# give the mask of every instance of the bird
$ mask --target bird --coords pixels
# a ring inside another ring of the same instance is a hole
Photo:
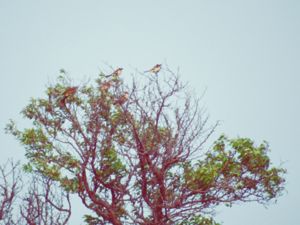
[[[115,70],[112,74],[104,76],[107,78],[113,76],[120,76],[123,70],[123,68],[119,68]]]
[[[126,92],[124,92],[124,94],[119,97],[119,98],[114,101],[115,104],[123,105],[128,99],[129,98],[129,94],[126,90]]]
[[[63,92],[63,96],[66,98],[73,95],[77,92],[78,88],[78,86],[73,86],[75,87],[71,87],[65,88],[67,89]]]
[[[100,87],[100,90],[104,92],[105,91],[106,91],[110,88],[112,84],[111,81],[105,81],[107,82],[103,82]]]
[[[149,70],[145,71],[146,72],[151,72],[157,74],[158,74],[158,73],[161,69],[162,65],[160,64],[156,64],[154,67]]]
[[[75,87],[67,87],[63,93],[61,94],[63,95],[61,99],[60,100],[60,104],[61,106],[65,106],[65,102],[66,104],[65,100],[69,97],[75,95],[78,89],[78,86],[73,86]]]

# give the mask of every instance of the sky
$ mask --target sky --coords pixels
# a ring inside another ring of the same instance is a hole
[[[64,68],[77,84],[89,78],[95,79],[100,69],[108,72],[112,71],[108,65],[124,68],[124,76],[134,73],[135,69],[143,71],[158,63],[169,66],[173,70],[179,68],[182,77],[199,96],[206,90],[203,103],[209,114],[211,122],[222,121],[215,134],[224,133],[231,137],[250,137],[258,143],[264,140],[268,141],[272,150],[270,156],[275,165],[282,165],[288,170],[286,190],[276,203],[266,207],[253,203],[239,204],[229,208],[217,208],[216,220],[226,225],[267,225],[298,224],[300,195],[298,191],[300,184],[299,174],[300,170],[300,151],[298,142],[300,138],[300,0],[185,0],[144,1],[136,0],[119,1],[113,0],[107,1],[91,0],[87,1],[65,0],[39,1],[35,0],[19,1],[10,1],[0,0],[0,142],[0,163],[4,163],[9,157],[24,160],[24,150],[14,138],[4,133],[5,125],[11,117],[20,125],[26,124],[19,113],[31,98],[43,95],[46,85],[57,77],[60,69]],[[74,206],[73,216],[70,224],[79,225],[82,208]]]

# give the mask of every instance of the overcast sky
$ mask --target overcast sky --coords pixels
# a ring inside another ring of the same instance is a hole
[[[167,63],[171,69],[180,68],[182,77],[199,95],[207,88],[203,103],[210,115],[211,121],[222,120],[216,134],[225,133],[232,137],[250,137],[257,141],[267,140],[272,150],[270,156],[275,165],[282,163],[287,170],[287,190],[277,203],[266,208],[255,203],[239,205],[229,208],[218,208],[216,219],[226,225],[291,225],[299,223],[300,181],[299,177],[300,167],[299,157],[300,121],[300,0],[193,0],[161,0],[143,1],[139,0],[115,1],[92,0],[88,1],[69,0],[33,1],[10,1],[0,0],[0,101],[1,105],[0,118],[1,164],[9,157],[23,160],[24,150],[12,137],[5,134],[3,129],[9,118],[15,119],[18,124],[25,124],[19,113],[31,97],[42,95],[48,82],[53,80],[57,77],[59,69],[64,68],[79,84],[88,77],[95,78],[100,68],[109,72],[106,63],[116,67],[124,67],[124,76],[129,75],[136,68],[143,71],[158,63]],[[79,224],[81,209],[75,206],[71,224]]]

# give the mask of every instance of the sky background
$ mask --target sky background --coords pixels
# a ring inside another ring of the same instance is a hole
[[[0,143],[0,163],[4,163],[8,157],[24,160],[24,150],[14,138],[3,133],[5,125],[11,117],[20,125],[26,124],[19,113],[28,102],[30,97],[43,95],[46,85],[57,77],[59,69],[64,68],[78,85],[89,77],[95,79],[100,69],[111,72],[106,62],[114,67],[124,67],[124,76],[134,72],[135,68],[143,71],[150,68],[157,63],[167,63],[170,68],[176,70],[179,66],[183,80],[189,82],[191,87],[200,96],[206,88],[203,104],[207,109],[212,122],[220,120],[221,124],[218,128],[216,134],[225,133],[231,137],[250,137],[257,141],[267,140],[272,150],[270,156],[275,165],[282,164],[288,170],[286,191],[277,203],[266,208],[256,203],[236,205],[231,208],[217,208],[216,219],[226,225],[294,225],[299,223],[300,181],[299,177],[300,167],[299,159],[300,121],[300,0],[193,0],[161,0],[143,1],[137,0],[117,1],[113,0],[107,1],[94,0],[84,1],[68,0],[36,1],[8,1],[0,0]],[[83,209],[74,206],[73,216],[70,224],[78,225]]]

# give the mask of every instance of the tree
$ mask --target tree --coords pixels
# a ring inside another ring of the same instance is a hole
[[[21,188],[20,179],[21,177],[19,172],[17,168],[18,167],[18,163],[16,164],[12,162],[14,161],[10,161],[5,164],[6,165],[0,166],[0,221],[2,221],[2,223],[6,225],[13,224],[13,206],[16,200],[16,195],[20,192]]]
[[[55,84],[48,86],[45,98],[33,98],[21,113],[32,122],[32,127],[20,131],[13,122],[8,123],[7,130],[25,146],[28,163],[25,167],[27,171],[41,175],[58,184],[68,193],[77,194],[85,207],[91,210],[92,214],[84,216],[87,224],[112,224],[116,225],[127,224],[154,225],[179,224],[217,224],[209,216],[215,206],[222,204],[231,205],[236,202],[256,201],[263,204],[278,197],[283,191],[285,169],[272,166],[267,155],[269,148],[266,142],[256,145],[250,138],[229,138],[223,135],[215,141],[213,147],[205,150],[205,144],[217,125],[207,127],[208,118],[204,113],[197,98],[189,93],[186,85],[181,83],[178,75],[167,68],[164,74],[140,74],[143,79],[133,78],[131,84],[126,84],[119,75],[106,76],[100,75],[93,84],[83,84],[79,87],[73,87],[70,81],[63,72]]]
[[[49,178],[40,176],[34,176],[27,192],[21,199],[23,204],[20,207],[20,218],[17,224],[21,224],[38,225],[36,224],[45,225],[51,224],[54,225],[66,225],[71,215],[71,209],[70,198],[69,193],[56,186],[57,184]]]
[[[69,194],[60,188],[53,181],[46,177],[40,176],[34,176],[26,177],[26,183],[23,179],[25,175],[20,167],[20,163],[15,163],[10,159],[4,166],[0,166],[0,201],[1,205],[0,212],[0,222],[4,225],[44,225],[48,224],[57,225],[62,225],[67,224],[71,214],[71,210]]]

